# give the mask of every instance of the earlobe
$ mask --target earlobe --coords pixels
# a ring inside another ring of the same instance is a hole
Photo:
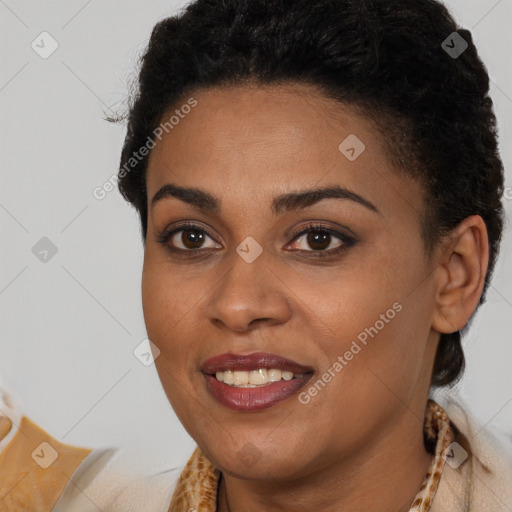
[[[439,280],[432,324],[432,328],[441,333],[450,333],[458,331],[463,328],[478,305],[485,282],[489,258],[489,246],[486,226],[482,218],[476,214],[467,218],[448,235],[443,243],[442,256],[439,262],[439,271],[443,278]]]

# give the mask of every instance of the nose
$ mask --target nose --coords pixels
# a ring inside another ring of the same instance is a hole
[[[248,263],[235,253],[233,265],[217,285],[207,305],[206,313],[211,322],[235,332],[245,332],[262,323],[272,326],[285,323],[291,318],[292,309],[287,294],[289,290],[276,273],[268,264],[265,258],[261,256],[254,262]]]

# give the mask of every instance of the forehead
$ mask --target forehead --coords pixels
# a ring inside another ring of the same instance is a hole
[[[177,160],[186,155],[189,164],[193,156],[202,157],[215,152],[231,158],[260,150],[258,155],[261,160],[272,150],[271,156],[274,160],[280,156],[289,159],[294,155],[299,158],[303,155],[319,158],[323,155],[329,160],[337,150],[341,138],[351,130],[373,146],[382,144],[382,139],[363,117],[356,114],[353,107],[339,103],[323,95],[314,86],[301,84],[250,86],[235,86],[212,88],[192,93],[198,105],[186,115],[182,115],[178,124],[167,129],[162,141],[156,141],[159,148],[152,152],[158,154],[170,139],[174,142],[173,155],[169,153],[167,157]],[[161,127],[169,119],[173,117],[177,120],[175,113],[179,113],[181,103],[188,102],[185,97],[162,116]]]
[[[163,134],[150,155],[146,180],[149,203],[158,189],[169,182],[182,186],[204,188],[221,198],[225,196],[247,202],[256,198],[263,199],[295,189],[310,188],[336,183],[355,191],[359,190],[385,207],[395,205],[397,197],[415,202],[420,192],[416,184],[394,172],[386,156],[386,141],[380,132],[353,108],[326,97],[311,85],[296,84],[275,86],[236,86],[199,90],[190,95],[198,104],[186,114],[178,109],[190,99],[185,98],[162,116],[162,122],[181,113],[179,122]]]

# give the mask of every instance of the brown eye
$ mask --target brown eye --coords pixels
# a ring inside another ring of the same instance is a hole
[[[192,230],[188,229],[186,230],[180,230],[176,232],[171,238],[171,240],[178,238],[180,243],[187,249],[200,249],[205,239],[205,233],[197,230]],[[180,232],[181,236],[177,237]]]
[[[302,243],[302,247],[292,247],[297,250],[306,252],[333,254],[344,248],[347,245],[353,245],[353,239],[343,234],[322,226],[310,225],[307,229],[302,231],[294,238],[293,245],[297,245]]]
[[[199,252],[205,249],[217,248],[219,247],[207,233],[205,230],[200,227],[193,224],[185,224],[171,230],[167,230],[161,234],[157,236],[157,241],[162,244],[167,246],[170,251],[176,253]],[[213,243],[209,246],[204,245],[209,238]]]
[[[298,233],[288,247],[292,249],[292,252],[303,253],[305,258],[318,259],[332,257],[339,255],[358,243],[357,239],[343,232],[340,232],[326,225],[311,222],[307,227]]]
[[[315,232],[309,232],[306,236],[306,240],[309,246],[315,250],[324,250],[328,248],[330,244],[332,236],[331,234],[324,232],[319,231]]]

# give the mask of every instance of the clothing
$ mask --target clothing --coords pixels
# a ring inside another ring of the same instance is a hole
[[[0,390],[0,487],[0,512],[138,512],[142,509],[146,512],[215,512],[220,473],[197,447],[185,465],[169,465],[165,458],[150,461],[134,447],[120,447],[104,449],[92,449],[62,444],[38,426],[13,405],[8,395]],[[478,428],[459,400],[446,402],[443,407],[429,399],[425,415],[425,447],[435,455],[422,485],[410,508],[410,512],[512,512],[512,450],[505,452],[505,446],[498,447],[490,436]]]
[[[61,443],[22,413],[19,407],[12,403],[11,397],[0,389],[0,474],[0,512],[167,512],[175,484],[183,467],[170,465],[165,454],[148,458],[147,453],[135,446],[90,449]],[[49,464],[55,455],[56,451],[58,457],[47,468],[41,467],[40,463]]]
[[[506,433],[502,441],[484,430],[483,426],[479,426],[467,412],[467,407],[460,397],[446,402],[443,407],[448,411],[452,425],[456,426],[455,441],[473,455],[469,456],[466,462],[455,468],[447,464],[444,471],[430,512],[512,512],[512,429]]]

